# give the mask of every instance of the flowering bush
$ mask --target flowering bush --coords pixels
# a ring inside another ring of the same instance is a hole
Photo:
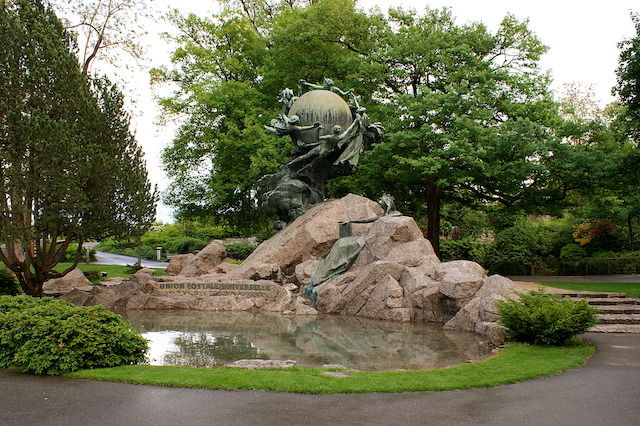
[[[602,251],[609,251],[616,252],[622,250],[624,245],[624,239],[617,223],[608,221],[599,221],[594,223],[587,221],[575,226],[573,234],[575,242],[586,248],[590,255]]]
[[[581,244],[579,245],[584,246],[588,244],[595,238],[595,234],[591,232],[593,230],[593,226],[591,222],[584,222],[580,224],[575,226],[574,227],[573,237],[576,243]]]

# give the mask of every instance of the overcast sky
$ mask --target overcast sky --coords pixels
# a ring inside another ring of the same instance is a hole
[[[529,27],[550,49],[540,62],[542,69],[551,71],[554,80],[552,88],[557,89],[564,83],[579,82],[593,86],[597,97],[603,105],[612,101],[611,89],[615,84],[615,73],[619,51],[616,43],[635,35],[635,29],[630,18],[630,11],[640,12],[640,3],[636,0],[610,0],[606,2],[567,0],[508,1],[484,0],[406,1],[376,0],[360,0],[360,8],[367,10],[377,5],[385,12],[390,6],[416,9],[420,12],[428,6],[434,8],[450,7],[459,24],[478,20],[486,24],[490,31],[495,32],[504,16],[509,12],[520,19],[529,19]],[[137,102],[132,108],[137,139],[145,152],[151,181],[158,184],[161,190],[167,187],[168,182],[161,169],[159,157],[162,148],[168,145],[172,139],[176,126],[159,127],[153,123],[159,113],[153,101],[153,95],[148,85],[148,75],[142,72],[137,79]],[[201,15],[217,10],[216,2],[201,0],[158,0],[155,5],[162,11],[169,7],[178,9],[184,14],[191,12]],[[169,47],[155,35],[163,29],[159,26],[149,28],[150,59],[148,66],[169,65]],[[158,219],[166,223],[173,221],[170,210],[164,206],[159,206]]]

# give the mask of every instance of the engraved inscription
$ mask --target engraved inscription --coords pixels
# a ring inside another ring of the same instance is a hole
[[[217,293],[221,291],[232,292],[268,292],[272,291],[272,284],[267,284],[227,283],[180,283],[162,282],[158,284],[158,290],[165,291],[177,290],[180,291],[200,291]]]

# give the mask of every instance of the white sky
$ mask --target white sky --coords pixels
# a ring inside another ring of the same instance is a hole
[[[411,8],[422,12],[427,5],[432,8],[450,7],[458,22],[483,21],[491,32],[495,32],[504,16],[510,12],[520,19],[529,18],[529,27],[550,49],[539,63],[544,70],[551,70],[554,79],[553,88],[558,89],[563,83],[580,82],[594,86],[596,95],[603,105],[612,101],[611,89],[615,84],[615,72],[619,53],[617,43],[636,34],[630,16],[630,11],[640,12],[640,2],[625,0],[610,0],[606,2],[597,2],[593,0],[539,0],[535,1],[511,0],[468,0],[422,1],[360,0],[360,7],[367,10],[378,4],[384,12],[389,6]],[[160,164],[160,152],[173,138],[175,126],[158,127],[154,122],[159,114],[148,81],[148,75],[146,71],[137,75],[133,81],[137,94],[137,102],[131,106],[137,138],[145,153],[151,181],[158,184],[160,189],[165,189],[168,183]],[[170,29],[165,24],[148,27],[149,67],[169,65],[169,47],[157,36],[158,32]],[[156,7],[162,11],[169,7],[178,9],[183,15],[192,12],[201,15],[218,8],[214,0],[156,0]],[[158,208],[158,219],[166,223],[173,221],[170,209],[162,205]]]

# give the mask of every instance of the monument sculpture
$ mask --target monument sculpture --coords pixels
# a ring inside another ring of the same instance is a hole
[[[364,145],[383,138],[384,129],[380,123],[372,124],[351,90],[342,91],[328,78],[321,86],[301,80],[298,97],[291,89],[284,89],[277,98],[283,108],[265,129],[279,136],[289,136],[293,141],[292,159],[280,166],[278,172],[262,177],[258,183],[257,194],[262,212],[280,219],[281,231],[263,243],[240,265],[227,262],[225,246],[215,241],[199,253],[174,257],[162,278],[139,272],[126,280],[91,287],[79,286],[70,291],[51,288],[52,294],[79,305],[89,306],[102,304],[109,309],[188,309],[214,311],[278,312],[292,315],[341,314],[395,321],[426,321],[442,323],[445,330],[473,331],[487,336],[492,343],[500,343],[504,338],[501,327],[495,322],[499,316],[493,301],[514,297],[517,287],[507,278],[487,275],[482,265],[467,261],[441,262],[413,219],[398,212],[395,208],[393,197],[384,194],[378,203],[361,196],[349,194],[339,199],[326,200],[328,179],[353,173]],[[351,95],[350,104],[343,99]]]
[[[359,254],[365,246],[366,239],[366,235],[353,236],[352,224],[357,223],[361,224],[372,223],[383,217],[390,216],[401,216],[401,213],[396,210],[394,199],[390,194],[384,194],[378,201],[384,212],[374,217],[362,219],[349,220],[341,222],[339,226],[339,238],[333,245],[329,252],[320,257],[311,277],[310,281],[305,288],[304,294],[312,298],[314,302],[317,302],[317,294],[315,287],[332,278],[345,272],[350,269]]]
[[[299,96],[294,96],[293,90],[285,88],[277,98],[282,105],[281,113],[264,128],[278,136],[290,136],[294,146],[291,151],[292,159],[281,165],[277,173],[266,175],[259,180],[257,194],[260,209],[267,215],[279,218],[279,228],[301,216],[309,206],[325,201],[327,195],[326,180],[353,173],[364,145],[380,140],[384,135],[384,127],[379,123],[372,123],[366,113],[366,109],[360,106],[351,89],[344,91],[336,87],[331,79],[325,78],[323,85],[312,84],[300,79]],[[342,97],[351,95],[351,104],[347,103]],[[304,87],[312,89],[303,94]]]
[[[225,246],[215,241],[196,255],[175,256],[169,264],[172,275],[156,277],[139,272],[127,280],[123,278],[97,286],[58,289],[50,288],[50,295],[64,294],[60,298],[81,306],[104,305],[107,309],[120,310],[190,309],[198,310],[312,315],[322,313],[350,315],[394,321],[425,321],[442,323],[445,330],[473,331],[487,336],[491,342],[500,343],[504,337],[496,321],[498,314],[493,304],[495,300],[513,297],[518,288],[507,278],[487,275],[482,265],[467,261],[441,262],[412,218],[395,213],[389,199],[382,205],[353,193],[339,199],[331,199],[310,207],[304,214],[259,247],[240,265],[227,262]],[[351,222],[353,236],[340,235],[340,223]]]

